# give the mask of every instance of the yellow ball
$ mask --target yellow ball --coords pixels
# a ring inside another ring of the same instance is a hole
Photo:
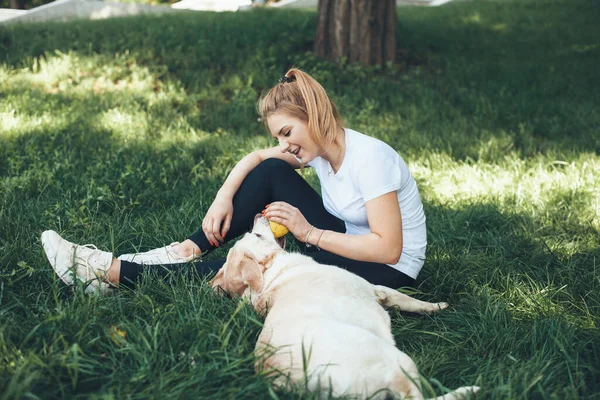
[[[283,236],[289,232],[289,230],[283,225],[276,222],[270,221],[269,222],[270,228],[274,235],[276,239],[277,239]]]

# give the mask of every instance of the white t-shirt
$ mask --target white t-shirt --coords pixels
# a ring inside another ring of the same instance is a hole
[[[390,266],[401,271],[411,277],[416,278],[422,266],[425,256],[425,249],[427,242],[424,211],[417,186],[404,161],[395,150],[382,141],[350,129],[345,129],[345,140],[346,148],[343,162],[337,173],[333,173],[331,166],[325,159],[318,157],[306,164],[315,169],[320,181],[322,198],[327,211],[345,222],[347,234],[361,235],[370,233],[365,204],[368,201],[393,191],[396,191],[402,217],[403,243],[403,253],[398,263]]]

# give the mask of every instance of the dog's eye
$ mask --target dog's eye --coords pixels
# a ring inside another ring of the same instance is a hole
[[[262,235],[258,233],[255,233],[255,234],[258,238],[262,238]]]

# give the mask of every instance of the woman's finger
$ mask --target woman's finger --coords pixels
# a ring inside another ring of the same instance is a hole
[[[285,211],[279,210],[270,210],[270,209],[266,212],[265,216],[270,220],[274,218],[274,217],[282,219],[289,219],[290,214]]]
[[[204,232],[207,239],[213,247],[216,240],[212,231],[213,219],[209,217],[203,227],[203,232]]]
[[[208,226],[209,228],[209,221],[208,217],[205,217],[202,223],[202,231],[206,234],[204,235],[208,235],[209,231]]]
[[[228,214],[227,214],[225,219],[223,223],[223,226],[221,231],[221,235],[224,240],[228,232],[230,228],[232,218],[232,214],[230,213]]]
[[[289,220],[278,217],[273,217],[268,219],[271,221],[276,222],[280,224],[286,226],[289,230],[289,228],[286,224],[289,222],[287,221]]]
[[[267,211],[281,211],[286,213],[291,216],[296,216],[294,215],[302,214],[301,213],[298,208],[297,208],[293,206],[288,203],[282,202],[277,202],[267,208]]]
[[[223,241],[223,240],[220,233],[220,227],[222,219],[220,218],[218,219],[214,219],[213,222],[212,228],[212,232],[214,239],[213,243],[214,243],[216,247],[219,247],[219,243]]]
[[[285,210],[290,208],[290,206],[288,203],[279,201],[270,204],[265,208],[268,210],[272,210],[270,209],[277,210]]]

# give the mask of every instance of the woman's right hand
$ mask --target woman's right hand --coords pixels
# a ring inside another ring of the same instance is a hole
[[[229,230],[233,214],[233,205],[232,200],[217,197],[212,203],[203,220],[202,225],[202,229],[210,243],[214,246],[219,247],[219,244],[224,242],[224,238]]]

